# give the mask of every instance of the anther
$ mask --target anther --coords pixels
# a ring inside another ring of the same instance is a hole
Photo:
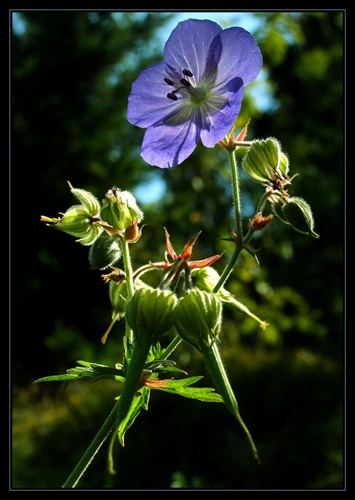
[[[186,69],[183,69],[182,72],[185,76],[190,77],[194,76],[193,75],[193,74],[190,70]]]
[[[191,87],[190,81],[189,83],[187,80],[183,78],[183,79],[180,80],[180,83],[186,87]]]
[[[178,98],[174,93],[169,93],[168,92],[167,97],[175,101],[179,99]]]
[[[165,76],[164,80],[167,84],[171,86],[174,85],[174,82],[168,78],[166,77]]]

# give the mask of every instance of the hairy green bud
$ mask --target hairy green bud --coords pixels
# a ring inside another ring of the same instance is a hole
[[[66,233],[75,237],[81,237],[85,236],[90,227],[90,216],[86,210],[81,205],[77,205],[69,208],[63,215],[55,227],[60,230]]]
[[[156,344],[164,334],[170,330],[175,323],[176,315],[176,309],[178,302],[177,296],[170,290],[155,289],[147,286],[137,290],[126,306],[126,319],[129,325],[132,329],[138,341],[143,336],[149,336],[151,339],[151,344]]]
[[[68,209],[61,218],[50,218],[45,216],[41,216],[41,221],[47,222],[47,225],[54,227],[62,232],[66,233],[77,238],[76,242],[78,242],[85,246],[91,245],[99,236],[103,230],[100,225],[92,221],[91,217],[83,207],[82,205],[76,205]]]
[[[109,283],[109,296],[112,308],[112,319],[116,318],[120,319],[124,317],[126,308],[127,300],[127,284],[126,280],[119,283],[114,282],[112,279]]]
[[[104,233],[91,245],[89,253],[89,261],[92,269],[98,269],[103,270],[116,263],[120,259],[121,255],[121,247],[116,235],[110,236]]]
[[[281,151],[280,153],[279,164],[278,168],[284,177],[287,178],[289,170],[289,161],[287,156]]]
[[[187,342],[195,347],[201,352],[205,346],[211,346],[214,342],[218,341],[218,337],[222,326],[222,303],[220,298],[216,294],[194,288],[178,301],[177,313],[175,327],[179,335]]]
[[[100,204],[98,200],[91,192],[82,189],[74,188],[68,181],[68,184],[72,193],[81,203],[88,213],[93,216],[99,214],[100,208]]]
[[[208,291],[212,291],[217,284],[220,278],[219,273],[213,268],[208,266],[200,269],[194,269],[192,272],[192,278],[194,286],[202,290]],[[216,295],[223,301],[221,302],[233,310],[235,310],[247,315],[256,320],[259,324],[261,328],[265,329],[268,325],[268,323],[262,320],[248,309],[244,304],[240,302],[228,291],[224,287],[220,287]]]
[[[285,218],[283,214],[283,209],[286,203],[286,202],[283,198],[279,198],[278,200],[271,204],[271,208],[274,214],[275,215],[286,224],[289,224]]]
[[[283,222],[292,226],[296,231],[313,236],[315,238],[319,238],[318,234],[314,232],[314,220],[311,208],[305,200],[299,197],[290,197],[272,205],[272,210]]]
[[[112,319],[116,318],[120,319],[124,317],[128,300],[128,294],[127,283],[125,279],[118,283],[113,280],[110,280],[109,285],[109,296],[112,308]],[[139,279],[135,281],[135,287],[137,290],[141,288],[148,287],[148,285]]]
[[[219,273],[213,268],[209,266],[203,268],[197,269],[192,270],[192,276],[194,284],[199,289],[207,291],[212,291],[218,282],[220,277]]]
[[[72,194],[83,204],[71,206],[60,218],[50,218],[45,216],[41,216],[41,220],[47,222],[47,226],[51,226],[74,237],[79,238],[76,241],[86,246],[91,245],[100,235],[103,231],[99,217],[100,205],[97,199],[89,192],[82,189],[74,189],[68,181]]]
[[[138,206],[135,197],[128,191],[122,191],[114,186],[113,188],[106,193],[106,199],[103,201],[101,211],[101,218],[116,229],[120,231],[123,231],[134,223],[139,223],[143,218],[143,212]]]
[[[269,138],[265,140],[254,140],[243,161],[243,167],[248,176],[259,183],[268,184],[278,170],[281,174],[282,173],[280,169],[281,157],[281,150],[279,142],[275,139]],[[282,167],[285,171],[285,154],[282,160]]]

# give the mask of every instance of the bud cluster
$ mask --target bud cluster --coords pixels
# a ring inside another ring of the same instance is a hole
[[[222,301],[216,294],[195,288],[179,299],[175,293],[169,290],[155,289],[146,285],[136,290],[135,294],[125,305],[120,301],[119,307],[123,308],[122,312],[138,340],[143,336],[150,336],[152,344],[156,344],[165,333],[174,327],[183,340],[202,351],[204,346],[210,346],[217,341],[222,325]]]
[[[138,206],[133,195],[127,191],[122,191],[115,187],[108,191],[102,206],[93,194],[83,189],[76,189],[68,182],[72,194],[79,200],[81,204],[72,206],[59,218],[51,218],[41,215],[41,220],[61,231],[77,238],[77,242],[90,247],[89,254],[89,261],[92,269],[104,270],[116,263],[120,259],[122,254],[120,241],[123,237],[130,243],[134,243],[140,238],[142,229],[137,226],[143,217],[143,213]]]
[[[318,238],[318,234],[314,232],[314,221],[311,209],[308,203],[303,199],[299,197],[290,197],[284,186],[291,183],[292,178],[288,178],[289,164],[287,156],[281,150],[280,142],[273,138],[269,138],[265,140],[259,140],[253,141],[250,148],[243,161],[243,167],[246,173],[254,180],[268,186],[267,191],[269,194],[268,199],[271,203],[273,214],[285,223],[290,225],[297,231]],[[260,229],[272,218],[272,214],[265,218],[258,213],[251,222],[252,229]]]

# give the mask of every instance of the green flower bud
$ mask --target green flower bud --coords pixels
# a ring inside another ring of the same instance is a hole
[[[90,228],[90,216],[86,210],[81,205],[77,205],[71,207],[64,213],[62,217],[55,226],[57,229],[75,237],[84,237]]]
[[[82,189],[73,188],[71,184],[68,181],[68,184],[70,188],[73,195],[77,197],[77,199],[81,202],[83,206],[87,211],[87,212],[93,216],[98,214],[100,210],[100,206],[99,202],[95,196],[92,193]]]
[[[314,221],[312,212],[311,208],[307,202],[303,199],[299,197],[292,197],[288,198],[282,208],[282,215],[286,222],[290,224],[295,230],[302,233],[309,234],[316,238],[320,236],[314,232]]]
[[[89,253],[89,261],[92,269],[98,269],[103,270],[111,266],[120,259],[121,255],[121,247],[116,235],[110,236],[104,233],[91,245]]]
[[[114,324],[125,316],[126,308],[128,301],[128,292],[127,283],[125,278],[118,282],[112,279],[108,278],[109,283],[109,296],[112,308],[111,317],[111,322],[101,339],[101,343],[105,344],[108,336]],[[148,287],[148,285],[139,279],[135,281],[135,287],[136,289],[144,287]],[[103,275],[103,278],[106,280],[110,275]]]
[[[101,218],[116,229],[122,231],[134,223],[139,223],[143,218],[143,213],[138,206],[135,198],[129,191],[122,191],[114,186],[113,188],[106,193],[106,200],[103,202],[101,210]]]
[[[220,279],[219,273],[213,267],[204,267],[206,268],[196,269],[192,271],[192,277],[194,286],[202,290],[208,291],[212,291]],[[223,286],[217,291],[217,296],[221,299],[223,304],[225,304],[233,310],[236,310],[251,317],[257,321],[261,328],[265,329],[268,325],[268,323],[262,320],[248,309],[245,305],[240,302],[228,291]]]
[[[71,206],[63,215],[62,218],[50,218],[45,216],[41,216],[41,220],[48,223],[47,225],[55,228],[72,236],[79,238],[80,239],[75,240],[83,245],[91,245],[99,236],[103,230],[101,226],[93,222],[90,215],[82,205]]]
[[[175,325],[178,334],[187,342],[195,347],[201,352],[204,346],[210,346],[217,341],[222,325],[222,303],[219,297],[215,294],[194,288],[179,300]]]
[[[109,285],[109,296],[112,308],[112,319],[120,319],[124,317],[128,300],[127,299],[128,296],[127,283],[125,279],[118,283],[113,280],[110,280]],[[148,287],[148,285],[139,279],[135,281],[135,286],[136,290],[141,288]]]
[[[279,169],[282,174],[285,178],[287,178],[289,170],[289,161],[287,156],[281,151],[280,156]]]
[[[276,172],[282,174],[286,174],[288,169],[288,162],[286,163],[287,157],[281,152],[280,143],[275,139],[269,138],[265,140],[257,140],[253,141],[251,146],[243,160],[243,167],[246,173],[254,180],[263,184],[269,184],[274,177]],[[286,172],[282,172],[280,165],[281,164],[282,168]]]
[[[119,283],[114,282],[112,279],[109,283],[109,296],[112,308],[112,319],[120,319],[124,317],[127,303],[127,283],[125,280]]]
[[[192,277],[194,286],[201,290],[211,292],[217,284],[220,278],[219,273],[213,268],[209,266],[203,268],[197,269],[192,270]],[[221,297],[226,297],[230,295],[222,286],[217,293]]]
[[[57,229],[70,235],[79,238],[77,241],[83,245],[91,245],[100,235],[103,231],[103,229],[99,223],[99,217],[100,205],[97,199],[89,192],[82,189],[74,189],[68,181],[71,191],[82,204],[73,206],[68,209],[61,218],[50,218],[45,216],[41,216],[41,220],[47,222],[49,226],[51,225]]]
[[[283,209],[286,203],[287,202],[283,199],[279,198],[276,202],[272,203],[271,208],[274,214],[275,215],[286,224],[289,224],[287,220],[285,218],[283,214]]]
[[[156,344],[165,333],[173,327],[176,317],[176,311],[178,300],[175,294],[169,290],[154,289],[147,286],[137,290],[131,299],[127,304],[126,309],[126,319],[129,325],[132,329],[138,341],[143,336],[149,336],[151,339],[151,344]]]

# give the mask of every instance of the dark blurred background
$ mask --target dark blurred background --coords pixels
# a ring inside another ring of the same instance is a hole
[[[194,260],[225,251],[224,257],[214,266],[221,272],[233,248],[219,238],[228,237],[233,226],[228,157],[218,145],[213,150],[200,147],[180,166],[166,171],[147,165],[139,155],[144,132],[126,120],[127,101],[132,83],[143,68],[162,59],[163,45],[183,13],[147,12],[22,11],[12,13],[11,38],[11,163],[12,215],[11,320],[12,442],[12,488],[60,488],[112,408],[118,388],[110,382],[71,384],[65,391],[60,383],[33,385],[35,379],[64,372],[80,359],[111,365],[121,361],[123,322],[117,323],[104,346],[99,341],[112,319],[107,287],[98,271],[89,270],[88,249],[76,243],[73,238],[45,226],[39,216],[55,217],[76,202],[66,183],[91,191],[101,200],[112,185],[133,192],[144,211],[146,227],[140,241],[132,247],[133,267],[164,258],[165,244],[163,226],[167,227],[177,253],[197,231],[203,230],[194,248]],[[277,137],[290,160],[290,175],[299,172],[288,192],[304,198],[312,206],[318,239],[298,233],[275,219],[255,239],[260,266],[248,254],[242,256],[226,288],[270,325],[264,332],[248,317],[225,311],[221,352],[245,420],[257,444],[263,463],[259,468],[252,461],[245,436],[223,406],[187,400],[155,391],[152,395],[148,412],[143,412],[126,435],[126,447],[116,450],[116,476],[106,473],[107,447],[105,443],[78,485],[83,488],[154,489],[174,488],[263,489],[343,488],[344,328],[343,320],[344,244],[344,95],[343,12],[325,12],[219,13],[221,27],[241,26],[252,31],[264,56],[263,70],[258,80],[248,87],[237,125],[240,129],[251,118],[247,139]],[[191,375],[204,375],[203,385],[212,384],[200,355],[184,344],[175,352],[177,364]],[[264,189],[241,174],[245,227]],[[216,20],[214,14],[205,12],[205,18]],[[161,279],[158,273],[149,279]]]

